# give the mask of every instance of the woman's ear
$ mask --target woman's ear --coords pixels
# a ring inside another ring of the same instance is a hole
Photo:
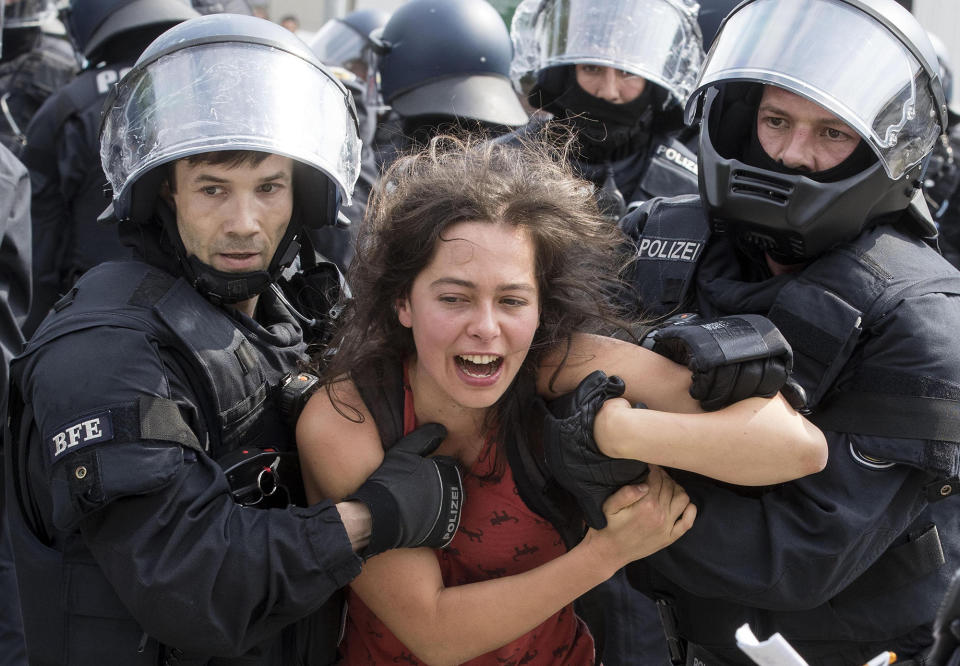
[[[409,299],[404,297],[397,299],[395,306],[395,310],[397,314],[398,320],[401,325],[407,328],[412,328],[412,314],[410,310]]]

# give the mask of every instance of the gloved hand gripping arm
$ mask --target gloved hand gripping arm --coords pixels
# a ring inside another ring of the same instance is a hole
[[[606,400],[622,396],[625,384],[619,377],[606,375],[603,371],[595,371],[583,379],[575,391],[560,397],[544,405],[544,447],[547,466],[557,482],[575,497],[588,525],[596,529],[604,528],[607,522],[602,510],[603,503],[612,494],[624,485],[640,483],[647,477],[647,463],[631,460],[610,458],[600,451],[593,436],[593,427],[597,412]]]
[[[450,543],[459,525],[463,498],[463,489],[459,469],[454,459],[446,456],[428,457],[446,437],[447,431],[441,424],[426,424],[399,440],[386,452],[383,462],[363,484],[344,501],[360,501],[369,508],[373,521],[369,544],[360,554],[365,559],[389,549],[403,547],[418,547],[443,548]]]
[[[766,317],[758,315],[738,315],[706,320],[694,314],[682,314],[671,318],[645,335],[641,345],[692,370],[691,396],[699,401],[704,410],[714,411],[749,397],[772,397],[780,390],[795,409],[803,412],[805,397],[802,387],[790,378],[793,362],[792,349],[775,325]]]

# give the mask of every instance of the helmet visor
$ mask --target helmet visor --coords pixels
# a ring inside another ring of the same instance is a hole
[[[682,105],[693,87],[703,57],[702,40],[696,18],[697,4],[685,0],[524,0],[514,14],[511,30],[514,47],[511,75],[517,90],[526,90],[539,72],[550,67],[575,64],[591,64],[612,67],[640,76],[665,88]]]
[[[837,116],[869,142],[891,179],[898,179],[929,152],[941,131],[929,75],[907,47],[880,23],[850,5],[834,0],[810,0],[800,3],[757,0],[729,16],[707,58],[695,93],[687,103],[687,121],[694,120],[699,95],[713,84],[735,81],[755,81],[779,86],[815,102]]]
[[[347,98],[347,92],[324,71],[300,57],[259,44],[221,42],[181,49],[133,70],[120,83],[106,109],[101,131],[101,157],[103,168],[117,199],[145,172],[170,161],[205,152],[228,150],[252,150],[284,155],[320,170],[336,182],[348,204],[359,170],[360,143],[355,113]]]
[[[310,41],[310,46],[321,62],[330,65],[338,66],[353,72],[359,79],[366,79],[368,59],[365,52],[369,47],[369,40],[345,23],[337,19],[331,19],[325,23]]]

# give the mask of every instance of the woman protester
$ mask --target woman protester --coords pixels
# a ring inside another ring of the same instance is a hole
[[[617,233],[600,214],[591,191],[558,156],[530,145],[472,144],[441,137],[420,154],[402,158],[389,170],[364,222],[350,279],[354,297],[346,308],[323,390],[312,396],[299,420],[297,434],[309,500],[350,497],[396,439],[419,424],[439,423],[436,454],[456,458],[464,476],[465,501],[459,530],[446,550],[406,549],[371,557],[349,591],[347,628],[341,647],[344,664],[389,663],[595,663],[593,639],[571,603],[626,564],[672,543],[691,527],[697,511],[685,493],[657,464],[681,466],[735,483],[771,483],[818,471],[825,455],[823,435],[779,397],[748,399],[706,414],[689,394],[690,371],[637,345],[602,336],[616,321],[603,296],[617,269]],[[552,444],[543,423],[565,423],[544,415],[538,392],[547,397],[600,386],[598,405],[618,393],[615,379],[592,374],[598,369],[624,376],[624,399],[608,401],[597,413],[597,443],[585,447],[611,447],[651,464],[612,460],[623,480],[619,491],[609,487],[588,529],[573,497],[535,474],[535,461]],[[640,400],[651,409],[629,408]]]

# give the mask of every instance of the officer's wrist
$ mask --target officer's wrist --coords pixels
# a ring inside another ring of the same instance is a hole
[[[339,502],[336,506],[339,513],[354,552],[360,551],[369,545],[373,522],[372,514],[366,504],[358,501]]]

